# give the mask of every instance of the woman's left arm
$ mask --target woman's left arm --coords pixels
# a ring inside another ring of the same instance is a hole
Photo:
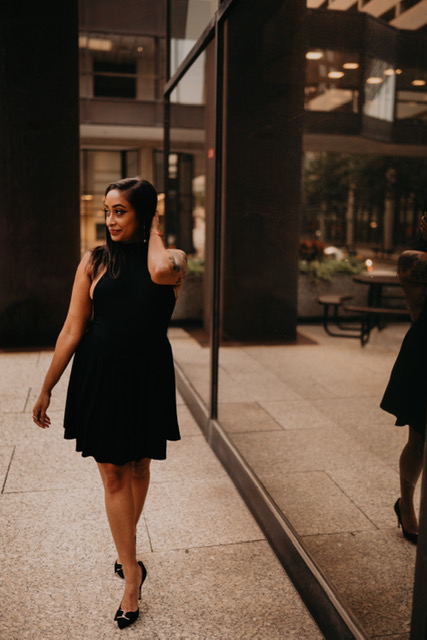
[[[165,248],[159,228],[159,222],[158,213],[153,219],[150,231],[150,235],[148,251],[148,267],[151,278],[156,284],[167,285],[171,285],[175,287],[180,287],[183,283],[187,275],[188,270],[187,265],[187,257],[184,251],[176,249],[167,249]]]

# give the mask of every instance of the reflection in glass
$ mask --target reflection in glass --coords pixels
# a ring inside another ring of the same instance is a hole
[[[302,235],[304,240],[315,240],[325,244],[370,247],[376,250],[401,247],[412,240],[416,233],[427,173],[427,162],[424,158],[306,152],[304,163]],[[389,220],[389,212],[394,212],[392,225]]]
[[[194,104],[203,105],[205,101],[204,98],[204,93],[205,57],[204,51],[192,65],[190,69],[180,82],[176,88],[171,94],[171,102],[186,104]],[[177,53],[172,46],[171,54],[174,61]]]
[[[402,67],[397,76],[396,118],[402,120],[409,120],[427,123],[427,71],[414,68]]]
[[[170,152],[168,162],[168,194],[165,221],[168,246],[176,246],[185,250],[189,257],[189,275],[177,304],[174,318],[184,324],[195,340],[177,340],[173,346],[176,360],[206,406],[210,405],[210,347],[209,328],[203,325],[205,248],[206,244],[206,191],[209,178],[209,168],[212,163],[208,150],[212,145],[208,140],[212,130],[212,122],[205,130],[205,125],[211,115],[206,113],[206,65],[211,56],[213,49],[211,44],[206,52],[202,53],[196,60],[171,94],[171,111]]]
[[[329,111],[358,113],[358,103],[360,76],[359,54],[354,52],[347,52],[318,49],[307,51],[306,60],[305,105],[305,109],[315,111]]]
[[[364,113],[366,115],[384,120],[389,122],[393,122],[396,78],[396,73],[389,64],[383,60],[369,58],[367,62],[365,81],[365,90]]]
[[[214,15],[217,9],[219,4],[218,0],[172,0],[171,5],[171,75],[173,76],[178,67],[185,58],[208,24],[210,20]]]

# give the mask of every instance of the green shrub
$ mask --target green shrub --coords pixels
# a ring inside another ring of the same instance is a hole
[[[329,258],[325,258],[321,260],[310,260],[312,261],[302,260],[299,261],[299,272],[307,275],[313,280],[325,280],[330,281],[337,275],[343,274],[356,275],[367,269],[363,261],[357,258],[348,258],[340,260]]]
[[[192,257],[188,257],[188,276],[196,276],[201,277],[204,275],[205,265],[204,259]]]

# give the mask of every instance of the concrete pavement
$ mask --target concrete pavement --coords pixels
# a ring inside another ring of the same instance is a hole
[[[130,628],[120,632],[112,619],[122,594],[122,581],[113,575],[115,553],[103,507],[103,493],[95,462],[74,452],[73,442],[62,440],[62,417],[68,371],[54,391],[51,408],[52,427],[44,432],[34,426],[31,419],[31,409],[51,357],[51,352],[0,352],[0,479],[2,490],[0,497],[2,574],[0,621],[0,639],[5,640],[106,640],[120,637],[169,640],[318,640],[322,636],[221,465],[213,454],[185,405],[179,400],[179,412],[183,438],[179,443],[170,443],[168,461],[152,462],[152,480],[145,511],[138,530],[137,551],[149,571],[144,585],[140,619]]]

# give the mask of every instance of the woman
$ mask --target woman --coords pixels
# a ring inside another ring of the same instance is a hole
[[[110,184],[106,189],[104,207],[107,236],[106,246],[98,247],[84,255],[77,269],[67,316],[57,341],[52,361],[45,378],[40,395],[33,409],[33,420],[42,429],[52,424],[47,414],[52,390],[75,352],[69,384],[64,419],[64,438],[76,440],[76,450],[96,460],[104,487],[106,510],[118,557],[114,568],[117,574],[125,579],[124,595],[114,618],[121,629],[135,622],[139,615],[138,600],[147,572],[142,562],[136,559],[136,530],[149,486],[151,459],[166,459],[166,441],[180,439],[176,413],[175,385],[172,355],[166,331],[179,289],[186,275],[186,257],[183,251],[165,249],[159,228],[159,219],[156,213],[157,194],[150,182],[133,178]]]
[[[414,506],[414,494],[416,485],[422,471],[427,409],[427,301],[427,251],[410,250],[402,252],[398,261],[398,275],[403,287],[411,316],[412,324],[404,339],[381,403],[381,408],[395,415],[397,426],[409,425],[408,440],[401,454],[399,462],[401,495],[394,506],[398,521],[398,525],[402,527],[403,536],[416,545],[418,537],[418,522]],[[427,213],[424,213],[420,223],[420,229],[423,240],[427,240]]]

